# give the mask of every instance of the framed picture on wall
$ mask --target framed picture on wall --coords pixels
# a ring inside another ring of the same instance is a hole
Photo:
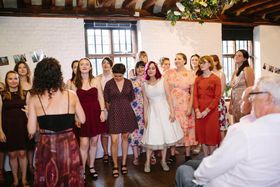
[[[21,61],[22,61],[26,62],[26,58],[25,54],[20,54],[18,55],[13,55],[14,60],[16,64]]]
[[[30,52],[30,53],[33,63],[36,63],[40,61],[47,56],[44,54],[43,49],[42,51],[41,49],[36,51]]]
[[[9,65],[9,61],[7,56],[5,57],[0,57],[0,66],[2,66]]]

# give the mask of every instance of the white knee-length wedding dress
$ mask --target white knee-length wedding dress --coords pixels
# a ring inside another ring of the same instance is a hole
[[[172,123],[170,122],[169,117],[170,114],[169,107],[166,96],[164,86],[164,79],[162,78],[154,85],[150,85],[145,82],[144,85],[146,97],[148,98],[149,103],[147,115],[148,122],[147,124],[147,128],[145,128],[144,133],[142,140],[143,146],[155,150],[162,149],[169,146],[176,145],[177,142],[183,138],[183,132],[180,125],[176,120]]]

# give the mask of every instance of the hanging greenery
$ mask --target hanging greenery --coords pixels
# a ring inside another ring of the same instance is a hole
[[[181,19],[190,20],[195,20],[201,22],[199,23],[203,23],[203,20],[216,17],[227,9],[231,7],[238,2],[243,1],[241,2],[246,2],[249,0],[180,0],[182,1],[176,3],[176,7],[177,6],[175,10],[169,10],[167,13],[167,20],[170,20],[172,25],[175,25],[177,21]]]

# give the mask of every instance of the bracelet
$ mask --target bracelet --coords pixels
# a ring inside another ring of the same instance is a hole
[[[104,112],[106,110],[102,109],[101,112],[103,111]]]

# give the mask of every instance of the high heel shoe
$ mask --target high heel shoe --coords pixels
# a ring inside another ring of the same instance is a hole
[[[97,180],[98,178],[98,173],[96,172],[94,167],[90,167],[89,170],[90,174],[93,179],[93,180]],[[90,170],[95,170],[93,172]]]

